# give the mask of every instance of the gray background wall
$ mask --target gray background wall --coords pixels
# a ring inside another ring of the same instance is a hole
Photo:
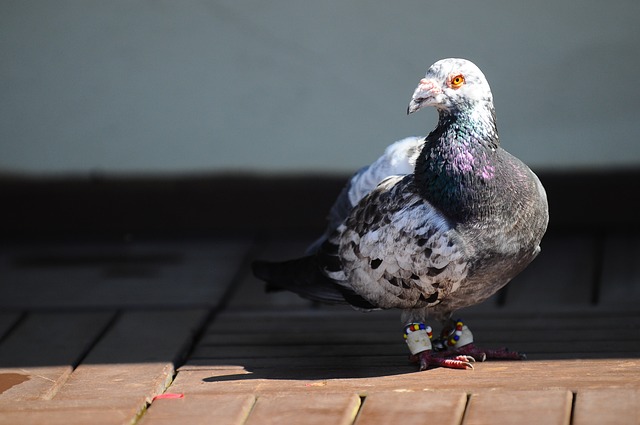
[[[407,0],[390,1],[334,0],[319,1],[157,0],[0,0],[0,171],[27,173],[138,173],[251,171],[264,172],[326,171],[346,173],[374,159],[388,143],[405,136],[425,134],[435,125],[436,111],[424,111],[408,117],[404,114],[411,93],[428,66],[437,59],[454,56],[472,59],[485,73],[493,88],[503,146],[536,168],[615,167],[640,165],[640,85],[637,78],[640,61],[640,2],[632,0],[592,1],[547,0],[520,2],[495,0],[446,2]]]

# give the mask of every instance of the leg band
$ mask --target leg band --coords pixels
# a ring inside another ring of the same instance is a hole
[[[432,336],[432,330],[430,326],[427,326],[423,323],[409,323],[404,330],[404,337],[411,353],[415,355],[423,351],[432,349],[431,341],[430,340]]]
[[[473,342],[473,334],[465,324],[458,318],[454,323],[454,327],[448,332],[444,331],[442,337],[444,344],[450,348],[459,348],[469,344]]]

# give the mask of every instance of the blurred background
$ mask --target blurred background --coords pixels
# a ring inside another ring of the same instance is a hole
[[[640,62],[640,2],[628,0],[594,1],[543,0],[518,3],[499,0],[454,2],[405,0],[386,2],[328,0],[323,2],[208,0],[61,0],[57,1],[1,0],[0,5],[0,173],[7,175],[110,175],[250,172],[265,173],[348,173],[376,158],[388,143],[407,136],[427,134],[437,122],[435,109],[406,117],[406,106],[416,85],[430,64],[443,57],[463,57],[474,61],[485,73],[493,89],[503,146],[535,169],[555,170],[637,168],[640,163],[640,88],[636,77]]]

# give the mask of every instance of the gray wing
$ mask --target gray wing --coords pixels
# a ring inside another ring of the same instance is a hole
[[[328,242],[337,247],[335,251],[340,260],[340,269],[325,268],[325,273],[340,284],[348,287],[371,304],[379,308],[399,308],[404,309],[423,308],[437,305],[460,287],[468,272],[464,242],[458,233],[438,211],[412,190],[414,175],[391,177],[385,180],[355,207],[347,220],[338,229]]]
[[[322,244],[344,221],[349,215],[352,209],[362,198],[368,194],[384,179],[393,175],[404,175],[414,172],[415,163],[424,143],[424,138],[409,137],[393,143],[386,148],[384,154],[371,164],[360,169],[353,175],[342,190],[329,211],[327,228],[321,237],[311,244],[307,250],[308,254],[316,252]]]
[[[317,253],[321,246],[328,238],[349,215],[354,205],[351,201],[349,194],[353,189],[353,187],[358,187],[358,183],[362,174],[367,172],[370,167],[366,166],[356,172],[341,191],[331,208],[327,217],[328,222],[324,233],[309,246],[306,251],[307,254]]]

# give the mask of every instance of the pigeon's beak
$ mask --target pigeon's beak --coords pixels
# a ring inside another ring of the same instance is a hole
[[[415,90],[407,110],[407,115],[417,111],[425,106],[432,106],[436,104],[436,99],[439,94],[441,94],[441,88],[437,83],[430,79],[423,78]]]

